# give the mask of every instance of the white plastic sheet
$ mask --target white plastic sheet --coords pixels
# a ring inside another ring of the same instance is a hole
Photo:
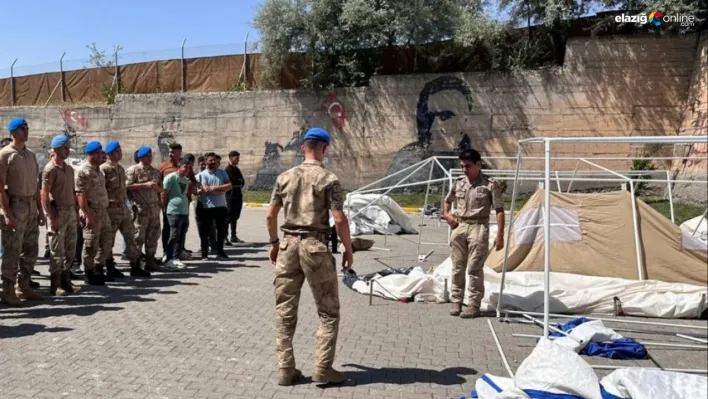
[[[686,221],[680,226],[683,233],[686,233],[686,235],[691,236],[695,230],[695,235],[692,236],[705,244],[708,240],[708,220],[702,216],[699,216]]]
[[[607,392],[621,398],[644,399],[670,398],[675,399],[692,399],[705,398],[708,394],[708,377],[701,375],[637,368],[618,369],[602,379],[601,384]]]
[[[614,310],[613,297],[620,297],[624,312],[629,315],[664,318],[697,318],[708,306],[707,299],[708,291],[705,287],[648,280],[643,281],[601,277],[585,276],[553,272],[551,276],[551,295],[550,312],[555,313],[587,314],[596,313],[611,314]],[[431,273],[427,273],[421,268],[417,268],[408,275],[394,275],[378,278],[374,288],[374,295],[394,300],[415,297],[416,301],[442,302],[444,298],[444,285],[447,278],[449,292],[452,263],[449,257]],[[533,312],[543,312],[543,272],[511,272],[506,275],[503,303],[505,308]],[[481,311],[491,311],[496,309],[501,278],[501,274],[485,266],[485,293],[482,303]],[[362,294],[369,294],[368,283],[358,282],[351,287]],[[466,295],[464,302],[469,303]]]
[[[602,388],[607,393],[623,399],[690,399],[705,398],[708,391],[708,380],[706,376],[636,368],[619,369],[599,380],[591,366],[581,357],[573,351],[560,345],[556,345],[546,338],[541,338],[532,352],[522,363],[517,370],[513,379],[485,374],[476,381],[475,389],[479,399],[548,398],[550,394],[562,394],[584,399],[603,399]]]
[[[348,194],[345,203],[345,212],[350,218],[350,231],[353,236],[360,235],[383,234],[384,231],[390,234],[416,234],[417,232],[411,223],[408,216],[398,204],[394,200],[387,196],[378,194]],[[355,214],[377,199],[379,200],[374,204],[363,210],[360,214],[353,218],[351,216]],[[334,223],[330,218],[330,226]]]

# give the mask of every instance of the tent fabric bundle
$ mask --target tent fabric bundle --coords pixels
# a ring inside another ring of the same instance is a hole
[[[551,268],[553,272],[560,272],[635,280],[639,279],[635,240],[631,193],[626,191],[604,193],[567,193],[551,192]],[[644,277],[648,280],[688,284],[705,287],[708,280],[708,250],[706,243],[684,231],[640,199],[636,199],[640,242],[640,254],[644,263]],[[527,202],[515,218],[509,246],[507,272],[544,271],[544,190],[538,190]],[[491,251],[486,264],[497,272],[503,271],[504,251]]]
[[[401,207],[392,199],[386,195],[374,194],[363,194],[349,193],[345,200],[345,213],[350,219],[350,230],[352,236],[378,234],[417,234],[416,230],[411,223],[408,217]],[[333,226],[333,219],[330,217],[330,226]],[[360,211],[363,211],[354,217],[351,217]]]
[[[528,357],[520,364],[513,378],[508,378],[485,374],[477,380],[471,397],[482,399],[655,399],[659,398],[684,399],[703,398],[708,390],[708,376],[649,369],[633,368],[618,369],[599,380],[591,366],[572,350],[543,337]]]
[[[601,357],[618,360],[641,360],[649,358],[646,348],[635,340],[630,338],[624,338],[612,331],[612,335],[620,337],[608,341],[600,339],[598,340],[587,340],[587,336],[583,337],[587,343],[579,353],[583,355]],[[582,324],[589,323],[585,326],[589,326],[594,324],[601,325],[602,321],[591,321],[584,317],[580,317],[559,326],[557,328],[566,333],[570,333]],[[554,332],[549,335],[555,337],[564,337],[564,335],[558,332]],[[611,331],[603,326],[606,331]]]

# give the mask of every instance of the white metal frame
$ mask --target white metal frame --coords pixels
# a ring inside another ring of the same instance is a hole
[[[644,137],[636,136],[634,137],[542,137],[519,140],[519,146],[512,194],[510,218],[506,238],[507,244],[510,242],[514,219],[514,210],[520,175],[520,169],[525,145],[544,143],[544,212],[544,272],[544,304],[543,321],[544,337],[549,337],[550,276],[551,248],[550,244],[551,186],[551,152],[553,143],[577,143],[633,144],[660,144],[687,145],[708,143],[708,136],[650,136]],[[636,180],[619,174],[631,186],[635,243],[638,262],[638,274],[640,279],[644,279],[644,271],[639,240],[636,200],[634,193],[634,184]],[[497,307],[497,315],[499,318],[503,310],[503,297],[504,281],[508,260],[509,244],[505,245],[502,276]],[[708,181],[685,181],[693,183],[708,183]],[[673,180],[667,179],[670,184]]]
[[[706,182],[691,180],[680,180],[671,178],[670,170],[662,171],[623,170],[617,171],[598,165],[595,161],[668,160],[674,161],[687,159],[687,157],[598,157],[588,156],[583,158],[575,157],[551,157],[551,161],[577,161],[574,170],[560,170],[554,172],[558,190],[562,191],[560,182],[569,182],[566,193],[570,191],[574,182],[617,183],[628,183],[633,191],[635,182],[654,184],[662,183],[667,185],[671,221],[675,223],[672,185],[676,183],[694,184]],[[446,187],[452,187],[455,179],[463,174],[462,170],[457,168],[446,169],[439,160],[458,159],[454,156],[433,156],[409,166],[355,190],[350,194],[365,194],[380,193],[386,195],[395,189],[427,185],[423,209],[427,208],[431,184],[442,184],[442,192],[445,193]],[[501,156],[481,157],[486,161],[503,160],[516,160],[516,170],[494,169],[483,170],[485,174],[499,181],[514,181],[516,189],[516,181],[545,181],[545,170],[532,169],[520,170],[522,148],[520,144],[518,157]],[[451,229],[448,225],[447,243],[422,242],[425,214],[421,211],[421,221],[417,242],[402,236],[391,234],[384,230],[375,229],[384,236],[384,246],[387,246],[387,239],[390,235],[417,245],[417,255],[421,255],[421,245],[431,245],[446,246],[450,244]],[[425,170],[425,166],[429,167],[428,180],[408,182],[415,174]],[[348,217],[352,220],[368,207],[376,204],[381,196]],[[372,188],[390,180],[407,172],[408,174],[389,185]],[[581,162],[601,170],[578,171]],[[667,178],[644,180],[640,176],[665,174]],[[443,178],[431,179],[437,166],[445,174]],[[515,210],[516,191],[512,195],[511,211]],[[545,160],[545,157],[523,157],[528,160]],[[443,209],[444,194],[439,208]],[[505,281],[502,275],[502,286]],[[638,271],[642,267],[638,264]]]

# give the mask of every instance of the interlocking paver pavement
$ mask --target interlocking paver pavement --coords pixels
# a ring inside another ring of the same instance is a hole
[[[340,285],[342,316],[335,366],[346,372],[351,381],[342,386],[320,388],[309,380],[292,388],[276,386],[273,276],[266,245],[265,210],[247,208],[239,225],[241,238],[250,243],[237,248],[227,247],[231,261],[191,261],[185,271],[158,273],[152,280],[138,280],[128,277],[105,287],[84,286],[79,295],[46,300],[20,309],[0,305],[0,398],[9,398],[339,398],[451,398],[469,394],[481,373],[507,375],[485,319],[464,320],[446,315],[450,305],[403,303],[375,298],[369,307],[369,298]],[[374,272],[388,265],[394,267],[416,265],[416,244],[392,236],[385,241],[391,251],[375,250],[355,253],[355,270],[359,273]],[[309,289],[304,285],[295,345],[296,359],[306,376],[311,375],[317,317]],[[502,323],[492,320],[513,370],[533,350],[534,339],[512,337],[513,333],[540,334],[541,328],[531,325]],[[662,368],[707,368],[706,351],[651,348],[650,352]],[[636,330],[655,330],[656,334],[623,333],[644,340],[691,343],[674,336],[678,329],[624,326]],[[427,219],[422,242],[444,242],[444,228]],[[429,267],[447,257],[446,246],[424,246],[422,251],[436,250],[422,266]],[[47,263],[44,259],[38,267],[43,292],[48,291]],[[193,219],[187,247],[197,252],[198,240]],[[592,364],[637,364],[589,358]],[[384,238],[376,235],[376,247],[384,247]],[[640,365],[653,366],[652,361],[641,361]],[[403,237],[417,243],[418,236]],[[119,239],[114,252],[119,252]]]

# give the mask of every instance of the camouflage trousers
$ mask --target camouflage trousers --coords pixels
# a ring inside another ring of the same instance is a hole
[[[135,241],[135,230],[131,213],[124,201],[115,205],[112,203],[107,210],[111,224],[111,236],[110,245],[111,249],[114,247],[116,234],[119,230],[125,242],[125,254],[131,263],[132,262],[139,260],[140,253]],[[112,258],[112,253],[111,255],[107,258]]]
[[[83,233],[84,245],[82,255],[82,259],[85,270],[93,269],[97,265],[104,265],[107,258],[112,255],[111,223],[106,209],[91,209],[93,216],[92,222],[93,226],[90,230],[86,225],[83,229]]]
[[[340,318],[340,307],[335,260],[326,244],[316,238],[302,238],[286,235],[281,241],[275,268],[276,328],[277,362],[279,368],[295,368],[295,362],[292,342],[295,333],[298,317],[298,308],[301,290],[304,281],[306,278],[313,294],[320,321],[316,337],[315,366],[323,368],[331,367],[334,361]]]
[[[74,260],[76,250],[77,224],[76,210],[74,206],[64,206],[62,207],[57,207],[57,221],[59,225],[58,231],[51,231],[48,227],[47,232],[51,254],[49,272],[53,274],[70,269]]]
[[[133,209],[133,219],[136,233],[135,238],[135,243],[139,251],[145,246],[145,254],[147,258],[154,257],[157,250],[157,246],[161,235],[161,224],[160,220],[162,216],[161,210],[158,204],[146,205],[138,204],[134,204]]]
[[[451,238],[451,256],[452,264],[451,299],[452,303],[463,303],[467,274],[469,276],[469,280],[467,289],[469,293],[469,306],[479,308],[485,292],[483,268],[488,254],[489,227],[487,223],[477,224],[469,224],[462,222],[453,230]]]
[[[18,276],[21,280],[29,279],[34,268],[38,255],[39,246],[38,242],[39,232],[37,204],[35,197],[20,197],[8,196],[9,207],[12,213],[16,227],[12,230],[6,225],[4,216],[0,217],[1,238],[4,249],[4,253],[0,267],[3,280],[17,282]]]

